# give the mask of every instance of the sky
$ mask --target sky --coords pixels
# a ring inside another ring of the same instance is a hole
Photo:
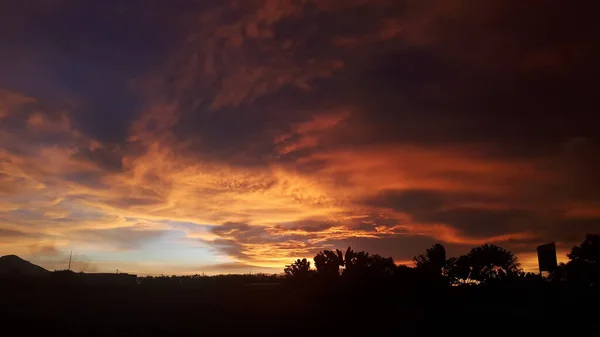
[[[597,91],[599,70],[596,16],[582,1],[452,0],[172,0],[90,1],[68,0],[2,0],[0,8],[0,255],[15,254],[52,270],[65,268],[72,250],[74,271],[120,271],[154,275],[169,274],[279,272],[296,258],[313,257],[319,250],[349,247],[391,257],[403,264],[435,243],[442,243],[450,256],[458,256],[483,243],[498,244],[517,254],[525,270],[537,270],[536,245],[556,241],[560,262],[569,248],[583,240],[585,234],[600,232],[600,158]]]

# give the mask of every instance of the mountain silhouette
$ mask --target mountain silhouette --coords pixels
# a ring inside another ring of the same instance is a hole
[[[0,275],[5,276],[25,276],[29,277],[36,276],[46,276],[51,275],[49,271],[41,267],[23,259],[15,255],[8,255],[0,257]]]

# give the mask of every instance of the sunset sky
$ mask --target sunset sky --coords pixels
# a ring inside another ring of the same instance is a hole
[[[525,270],[537,270],[535,246],[556,240],[560,262],[570,247],[581,242],[587,232],[600,233],[600,158],[598,112],[598,33],[594,11],[582,11],[577,1],[457,0],[172,0],[91,1],[71,0],[1,0],[0,5],[0,255],[15,254],[52,270],[65,268],[72,250],[74,271],[121,271],[150,274],[279,272],[295,258],[312,258],[318,250],[349,247],[391,257],[404,264],[436,242],[444,244],[450,256],[463,254],[476,245],[492,242],[518,254]]]

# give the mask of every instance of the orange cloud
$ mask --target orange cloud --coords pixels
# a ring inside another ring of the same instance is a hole
[[[495,194],[511,193],[517,181],[528,182],[542,182],[549,181],[554,177],[552,173],[546,173],[538,171],[534,161],[513,161],[509,162],[478,157],[476,149],[468,147],[463,148],[437,147],[395,146],[393,147],[369,147],[338,151],[319,152],[298,160],[299,164],[307,165],[315,161],[322,161],[327,164],[318,174],[333,177],[343,177],[346,184],[335,188],[345,190],[346,194],[366,195],[387,189],[427,189],[481,192]]]
[[[50,119],[45,116],[39,112],[35,112],[30,114],[27,120],[28,126],[32,128],[34,132],[42,130],[46,132],[58,133],[63,132],[73,132],[76,137],[78,135],[77,131],[72,130],[71,123],[69,119],[65,114],[61,114],[59,118],[55,119]]]
[[[540,171],[537,161],[494,159],[482,156],[484,148],[454,146],[437,147],[397,146],[358,147],[314,151],[298,159],[294,164],[273,162],[267,166],[241,167],[188,152],[187,143],[177,141],[170,130],[178,118],[178,105],[153,105],[131,127],[130,144],[143,144],[143,151],[125,155],[122,159],[123,170],[108,173],[87,157],[78,156],[81,151],[101,151],[105,145],[83,136],[66,122],[62,122],[63,127],[49,127],[43,115],[30,115],[29,124],[42,132],[60,132],[72,138],[74,146],[28,146],[29,156],[0,150],[2,192],[7,197],[0,210],[6,215],[0,225],[8,233],[26,233],[19,242],[6,247],[17,252],[25,252],[31,245],[50,244],[65,247],[73,243],[89,249],[112,251],[125,246],[108,233],[117,233],[124,241],[129,237],[144,240],[154,236],[138,235],[142,232],[156,233],[173,229],[164,221],[180,221],[218,228],[227,223],[243,223],[258,232],[220,231],[183,229],[187,237],[217,247],[217,251],[232,260],[255,266],[270,268],[280,267],[294,258],[309,257],[318,250],[330,247],[330,243],[353,239],[376,239],[405,235],[429,237],[449,244],[476,245],[486,242],[500,243],[535,240],[537,234],[528,230],[508,232],[500,235],[473,236],[447,223],[422,223],[409,214],[366,205],[364,199],[389,190],[428,190],[445,192],[478,193],[488,196],[507,197],[521,194],[524,186],[547,183],[556,179],[555,173]],[[276,137],[280,153],[303,148],[313,148],[350,115],[347,109],[318,115],[307,121],[290,125],[289,132]],[[458,200],[443,207],[470,207],[504,210],[513,207],[511,203],[490,201],[466,202]],[[316,228],[286,226],[305,219],[332,225]],[[75,180],[70,176],[84,174],[96,180],[96,184]],[[316,161],[323,164],[316,170],[303,171],[302,166]],[[29,219],[13,212],[20,210],[34,214]],[[74,214],[82,211],[95,216],[89,217]],[[68,226],[56,221],[67,221]]]
[[[20,108],[24,105],[36,102],[36,100],[21,93],[9,90],[4,89],[0,89],[0,120],[14,114],[18,113]]]
[[[261,230],[259,236],[247,242],[235,232],[209,232],[187,231],[189,237],[217,245],[222,239],[238,243],[224,251],[229,258],[252,265],[272,268],[283,265],[292,258],[307,256],[328,246],[328,242],[350,239],[373,239],[406,234],[432,237],[443,242],[464,245],[534,239],[535,235],[526,231],[474,238],[445,223],[417,223],[410,215],[388,211],[384,212],[389,224],[377,225],[368,214],[374,209],[361,203],[362,199],[390,189],[403,190],[428,189],[439,191],[473,192],[503,196],[515,193],[515,185],[547,181],[554,176],[540,173],[532,161],[504,161],[478,157],[476,149],[468,147],[368,147],[313,153],[296,161],[301,165],[317,160],[326,163],[316,172],[304,172],[288,165],[271,164],[265,167],[237,167],[213,160],[207,161],[200,156],[187,156],[185,144],[178,143],[170,135],[169,126],[177,111],[172,108],[150,109],[133,125],[131,141],[145,143],[145,152],[124,156],[123,161],[124,172],[105,173],[93,162],[77,156],[77,148],[46,147],[38,149],[35,156],[18,156],[3,150],[2,179],[10,185],[19,181],[20,189],[8,190],[11,198],[37,196],[26,204],[17,201],[8,209],[25,209],[43,214],[36,222],[36,233],[60,237],[62,246],[73,240],[85,246],[100,250],[99,243],[89,241],[92,236],[81,234],[80,230],[105,230],[123,228],[136,228],[142,220],[150,230],[169,230],[161,221],[179,221],[216,226],[230,222],[240,222]],[[348,112],[318,115],[309,121],[292,125],[288,134],[284,134],[275,141],[284,144],[294,137],[321,137],[344,121]],[[66,219],[74,216],[69,210],[74,207],[103,215],[89,219],[82,218],[67,227],[57,226],[52,219]],[[334,224],[319,230],[281,227],[281,225],[305,219]],[[67,173],[87,173],[98,175],[99,186],[90,186],[68,179]],[[164,130],[149,129],[147,122],[153,118],[166,121]],[[21,229],[22,223],[14,217],[9,217],[3,228]],[[21,242],[21,249],[47,239],[32,238]],[[102,149],[97,141],[89,141],[89,149]],[[504,209],[510,205],[482,205]],[[122,232],[125,237],[135,232]]]
[[[275,137],[274,142],[278,148],[278,152],[283,155],[300,150],[316,147],[324,136],[338,125],[350,115],[348,111],[340,109],[340,111],[336,111],[324,114],[315,115],[311,120],[293,125],[291,127],[291,132],[282,134]]]

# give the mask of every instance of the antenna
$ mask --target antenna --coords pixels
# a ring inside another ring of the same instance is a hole
[[[72,252],[72,251],[71,249],[69,260],[68,269],[70,272],[71,268]]]

